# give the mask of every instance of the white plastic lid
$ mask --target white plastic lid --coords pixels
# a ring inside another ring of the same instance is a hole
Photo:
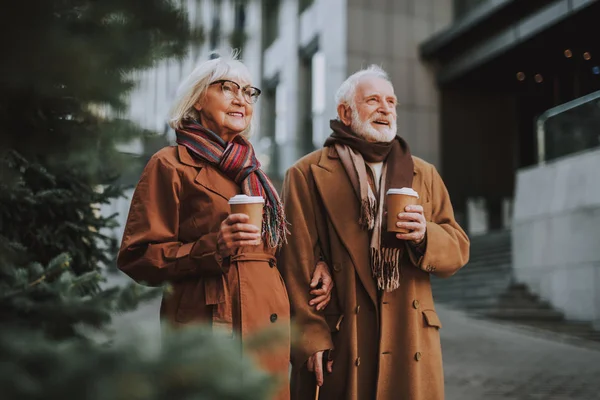
[[[417,192],[411,188],[406,187],[397,189],[392,188],[387,191],[387,195],[396,195],[394,194],[400,195],[404,195],[413,196],[419,198],[419,196]]]
[[[261,196],[249,196],[242,194],[233,197],[229,199],[229,204],[263,204],[265,201],[263,197]]]

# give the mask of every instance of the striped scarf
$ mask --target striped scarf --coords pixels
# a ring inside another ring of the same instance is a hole
[[[235,136],[229,143],[225,141],[218,135],[202,126],[198,121],[186,120],[181,129],[176,130],[177,143],[186,147],[193,156],[219,169],[222,173],[240,186],[243,193],[249,196],[262,196],[265,200],[262,237],[269,247],[273,248],[280,247],[286,242],[287,226],[282,203],[268,176],[260,169],[261,165],[255,156],[254,150],[249,141],[240,135]]]

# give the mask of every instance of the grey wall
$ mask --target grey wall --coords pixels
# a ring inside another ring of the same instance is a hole
[[[513,251],[515,276],[518,281],[528,284],[532,291],[566,314],[567,319],[592,321],[600,328],[600,149],[582,154],[564,158],[551,163],[522,170],[517,175],[513,236]]]
[[[347,75],[373,63],[379,65],[387,71],[392,79],[399,102],[398,115],[398,131],[409,143],[414,154],[434,164],[440,169],[439,99],[433,71],[418,58],[418,46],[432,35],[447,27],[452,20],[452,0],[348,0],[348,25],[347,32],[348,56]]]

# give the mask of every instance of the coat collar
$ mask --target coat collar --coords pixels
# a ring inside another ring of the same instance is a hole
[[[228,178],[218,170],[207,163],[193,157],[189,152],[185,146],[179,145],[177,147],[179,161],[183,164],[200,169],[196,176],[195,182],[203,187],[227,200],[240,193],[240,188],[236,183]]]
[[[203,168],[206,164],[206,163],[193,157],[185,146],[181,145],[177,145],[177,149],[179,160],[183,164],[199,168]]]
[[[317,188],[323,201],[326,211],[340,238],[351,258],[359,277],[376,307],[378,306],[376,283],[371,275],[368,232],[360,228],[358,222],[360,210],[356,195],[341,163],[338,158],[329,157],[329,151],[326,147],[322,152],[319,163],[311,165],[311,168]],[[344,199],[351,199],[354,201],[348,201]]]

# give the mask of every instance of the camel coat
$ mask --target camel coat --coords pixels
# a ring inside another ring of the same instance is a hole
[[[407,245],[401,269],[401,287],[393,292],[379,292],[371,273],[369,259],[369,234],[359,227],[359,204],[349,179],[334,149],[324,148],[306,156],[289,169],[286,175],[283,194],[287,217],[291,224],[291,234],[278,262],[291,299],[293,322],[299,330],[299,341],[292,348],[291,399],[315,399],[315,377],[306,370],[306,362],[310,355],[322,350],[332,349],[333,373],[325,373],[324,384],[320,391],[320,399],[395,400],[440,400],[444,398],[444,385],[439,331],[442,325],[435,310],[430,283],[430,274],[445,277],[452,275],[468,262],[469,241],[465,233],[455,221],[449,195],[436,168],[415,156],[413,188],[419,193],[427,222],[426,249],[421,256]],[[308,287],[316,259],[320,254],[331,267],[335,285],[331,302],[323,312],[317,312],[307,304],[310,299]]]
[[[277,399],[289,399],[288,381],[289,363],[289,301],[283,281],[277,268],[273,250],[261,246],[239,249],[229,265],[223,265],[215,255],[217,235],[221,223],[230,213],[228,199],[241,192],[239,186],[213,167],[192,157],[184,146],[165,147],[152,157],[145,168],[134,193],[118,258],[118,267],[137,282],[153,286],[169,282],[174,290],[163,298],[160,311],[161,319],[176,327],[196,323],[203,323],[222,328],[221,333],[236,333],[242,347],[248,335],[265,328],[278,325],[288,336],[288,341],[276,349],[258,355],[259,361],[264,368],[280,375],[284,381],[283,388]]]

